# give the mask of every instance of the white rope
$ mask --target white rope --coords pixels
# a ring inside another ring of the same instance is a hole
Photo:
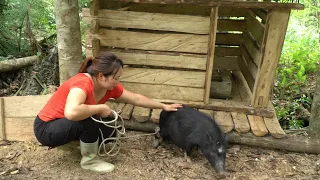
[[[111,110],[111,111],[113,114],[114,119],[109,121],[103,120],[100,116],[99,120],[94,118],[95,117],[91,117],[91,119],[99,123],[101,123],[108,127],[113,128],[113,130],[109,137],[105,139],[103,133],[99,127],[99,129],[101,137],[102,142],[100,144],[98,150],[98,155],[101,156],[107,156],[105,155],[111,156],[115,156],[120,150],[120,139],[130,138],[146,136],[157,134],[160,130],[160,128],[158,127],[156,128],[154,133],[144,134],[132,136],[122,137],[120,136],[125,135],[125,131],[124,122],[123,118],[119,115],[120,111],[118,112]],[[113,145],[109,151],[107,151],[106,145],[104,142],[107,141],[114,141]],[[110,137],[115,133],[116,131],[116,137]],[[118,119],[122,120],[121,121],[119,125],[118,124]],[[103,153],[101,153],[101,148],[103,148]],[[115,149],[117,147],[116,151],[113,153],[112,153]]]

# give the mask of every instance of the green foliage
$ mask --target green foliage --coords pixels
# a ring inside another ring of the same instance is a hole
[[[275,82],[274,96],[278,98],[279,102],[274,103],[280,123],[286,129],[303,127],[307,125],[301,120],[297,119],[300,108],[302,106],[310,111],[312,99],[304,93],[311,94],[304,91],[309,87],[308,76],[315,74],[317,70],[320,59],[320,55],[319,51],[320,47],[320,8],[318,0],[301,0],[299,1],[305,5],[305,10],[296,11],[292,11],[282,52]]]
[[[7,0],[7,7],[0,19],[0,32],[3,34],[0,34],[0,56],[4,56],[13,55],[18,56],[24,54],[32,54],[30,45],[31,45],[30,37],[31,37],[38,41],[55,33],[55,19],[53,9],[53,0],[47,0],[43,1],[35,0]]]
[[[301,128],[306,126],[305,122],[302,120],[297,119],[301,110],[301,106],[302,106],[306,109],[310,110],[311,106],[311,98],[303,94],[302,96],[297,98],[290,103],[286,104],[281,104],[278,102],[276,101],[272,103],[274,103],[277,114],[278,120],[279,118],[280,123],[284,129],[294,129]]]

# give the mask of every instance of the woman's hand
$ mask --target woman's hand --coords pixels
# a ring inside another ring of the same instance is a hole
[[[167,111],[177,111],[179,107],[180,109],[182,106],[182,104],[164,104],[163,107],[164,110]]]
[[[99,114],[102,118],[110,116],[112,114],[111,109],[108,105],[104,104],[99,104],[100,108],[100,113]]]

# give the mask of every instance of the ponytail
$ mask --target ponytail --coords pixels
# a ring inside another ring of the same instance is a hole
[[[78,72],[81,73],[88,73],[88,67],[90,67],[92,65],[93,57],[87,57],[82,63],[80,68]]]

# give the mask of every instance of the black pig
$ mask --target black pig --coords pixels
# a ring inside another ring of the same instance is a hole
[[[160,136],[165,140],[170,140],[179,147],[185,150],[188,155],[194,147],[199,147],[205,157],[218,173],[224,172],[225,166],[225,162],[227,147],[227,141],[225,137],[220,128],[214,120],[206,114],[184,105],[183,104],[183,108],[179,108],[177,112],[168,112],[163,110],[160,115],[160,119],[159,123],[160,127]]]

